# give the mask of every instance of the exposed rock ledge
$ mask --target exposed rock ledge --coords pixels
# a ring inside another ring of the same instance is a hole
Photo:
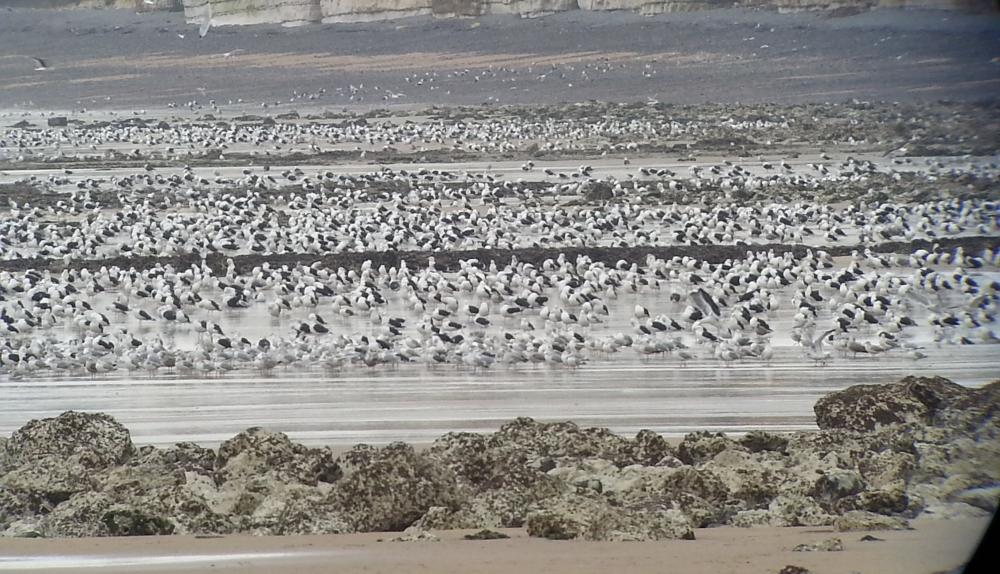
[[[211,9],[212,23],[218,25],[272,23],[295,25],[311,22],[357,22],[432,15],[440,17],[474,17],[493,14],[509,14],[532,17],[570,10],[607,11],[629,11],[650,15],[673,12],[735,7],[765,8],[786,11],[809,10],[866,10],[878,7],[915,7],[991,9],[989,0],[182,0],[188,22],[200,22]]]
[[[32,421],[0,442],[0,532],[7,536],[77,536],[252,533],[257,534],[328,533],[466,528],[526,527],[530,535],[557,539],[638,540],[693,537],[696,526],[832,525],[841,530],[906,528],[908,519],[924,512],[940,516],[983,516],[995,510],[1000,489],[1000,381],[973,391],[942,378],[908,378],[896,384],[855,386],[821,399],[815,408],[821,431],[782,435],[754,432],[738,439],[705,432],[688,435],[676,448],[650,430],[629,439],[599,428],[581,428],[572,423],[541,423],[524,418],[511,421],[492,434],[451,433],[420,453],[402,442],[378,448],[360,444],[336,458],[329,449],[299,446],[283,434],[251,427],[213,450],[185,442],[168,449],[134,448],[127,430],[108,415],[67,412],[56,418]]]

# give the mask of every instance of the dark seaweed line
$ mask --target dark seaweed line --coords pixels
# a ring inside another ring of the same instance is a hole
[[[528,248],[511,250],[485,249],[434,252],[428,251],[370,251],[329,254],[290,253],[267,255],[250,254],[228,257],[224,254],[212,253],[204,257],[205,263],[217,273],[225,272],[228,259],[232,258],[237,271],[242,273],[265,263],[275,266],[319,263],[328,268],[358,269],[367,259],[374,266],[398,266],[403,260],[410,269],[426,267],[429,257],[434,257],[436,267],[441,270],[459,269],[459,261],[475,259],[485,264],[493,260],[502,266],[515,257],[519,261],[539,265],[547,259],[556,259],[560,254],[571,260],[583,256],[612,265],[621,260],[642,265],[649,254],[662,259],[687,256],[713,263],[721,263],[728,259],[743,259],[747,252],[773,251],[776,255],[790,252],[796,257],[802,257],[809,251],[825,251],[834,256],[850,255],[852,251],[865,248],[852,245],[819,247],[785,244],[744,244],[731,245],[689,245],[626,247],[584,247]],[[20,272],[30,269],[60,271],[65,268],[96,270],[107,267],[146,269],[159,265],[170,265],[177,269],[201,264],[203,257],[197,254],[166,257],[120,257],[74,261],[68,267],[61,258],[30,258],[0,261],[0,271]],[[962,247],[967,254],[976,254],[985,248],[1000,249],[1000,236],[974,236],[957,238],[946,238],[935,241],[890,242],[868,245],[874,252],[907,254],[919,249],[931,250],[936,245],[944,251]]]

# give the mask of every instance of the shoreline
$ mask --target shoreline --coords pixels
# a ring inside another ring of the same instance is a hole
[[[863,532],[837,533],[828,528],[800,527],[746,529],[727,527],[696,530],[696,541],[676,540],[626,543],[540,540],[528,537],[522,529],[502,529],[510,540],[470,541],[462,539],[470,530],[433,532],[441,541],[401,543],[389,541],[400,533],[373,533],[311,536],[257,537],[236,535],[217,538],[199,538],[182,536],[52,540],[0,538],[0,572],[16,570],[18,566],[38,573],[100,570],[104,572],[271,572],[278,567],[306,574],[331,571],[376,573],[419,572],[505,573],[524,569],[560,573],[605,573],[616,568],[636,572],[662,572],[664,561],[683,565],[683,572],[699,573],[749,571],[776,572],[786,565],[797,565],[813,571],[831,574],[878,571],[882,574],[914,574],[950,570],[969,558],[987,524],[987,519],[937,520],[915,520],[914,530],[872,532],[880,541],[862,542]],[[844,552],[794,552],[793,547],[832,537],[842,538]]]

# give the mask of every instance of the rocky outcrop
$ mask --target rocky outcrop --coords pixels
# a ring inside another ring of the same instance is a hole
[[[31,421],[15,432],[3,445],[5,454],[2,460],[5,464],[16,466],[51,458],[70,460],[90,469],[100,469],[123,463],[136,452],[128,430],[108,415],[69,411],[55,418]]]
[[[3,453],[0,459],[0,501],[6,499],[11,506],[36,512],[45,512],[78,495],[95,491],[99,485],[98,475],[107,469],[125,463],[135,452],[128,430],[107,415],[69,411],[53,419],[33,420],[17,431],[3,445]],[[0,515],[15,516],[11,511],[0,508]]]
[[[217,484],[292,483],[313,486],[320,482],[332,483],[341,476],[342,471],[328,448],[312,449],[292,442],[285,434],[270,432],[258,427],[253,427],[222,443],[214,462],[214,478]]]
[[[977,391],[971,391],[944,378],[908,377],[896,383],[887,385],[857,385],[821,398],[814,407],[818,426],[822,429],[831,428],[863,432],[875,430],[886,425],[909,423],[924,425],[933,424],[937,415],[953,408],[958,400],[966,399],[967,403],[976,403]]]
[[[593,494],[585,495],[571,494],[566,496],[549,499],[539,505],[527,518],[527,531],[530,536],[559,540],[578,539],[601,541],[637,541],[671,539],[693,540],[695,536],[690,522],[683,512],[673,509],[623,509],[611,506],[606,498]]]
[[[792,550],[796,552],[827,552],[844,551],[844,546],[843,541],[839,538],[830,538],[813,543],[809,543],[796,545]]]
[[[438,461],[422,453],[418,453],[408,444],[394,443],[382,448],[377,448],[361,445],[345,453],[340,460],[345,469],[344,477],[336,483],[327,501],[342,513],[353,529],[360,531],[394,531],[407,529],[433,507],[456,510],[462,500],[455,474]]]
[[[903,518],[894,516],[887,516],[865,511],[851,511],[839,517],[834,522],[835,528],[839,531],[892,530],[904,530],[909,528],[909,524],[907,520]]]
[[[382,447],[360,445],[336,457],[326,448],[309,448],[292,442],[286,435],[252,427],[212,450],[185,442],[169,449],[134,448],[127,430],[106,415],[69,412],[51,419],[30,422],[0,443],[0,531],[9,536],[82,536],[243,533],[262,534],[311,534],[365,531],[407,531],[400,540],[434,540],[428,529],[525,527],[530,535],[556,539],[645,540],[694,537],[694,528],[712,526],[833,526],[841,531],[907,528],[909,518],[922,514],[943,517],[985,516],[996,510],[1000,487],[1000,382],[972,390],[939,378],[908,378],[890,385],[860,385],[827,396],[815,406],[821,430],[784,435],[756,432],[735,439],[719,433],[691,433],[674,448],[661,436],[645,430],[630,438],[597,428],[519,418],[489,434],[449,433],[421,452],[401,442]]]

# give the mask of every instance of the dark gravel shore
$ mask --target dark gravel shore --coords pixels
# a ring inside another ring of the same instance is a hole
[[[818,247],[784,244],[738,244],[734,245],[687,245],[621,248],[617,247],[564,247],[541,249],[490,250],[486,249],[435,252],[427,251],[372,251],[319,255],[300,253],[265,255],[252,254],[231,256],[238,272],[245,273],[265,263],[275,266],[311,265],[317,263],[326,268],[359,269],[366,260],[376,268],[398,266],[404,260],[409,268],[423,268],[432,256],[439,270],[452,271],[460,268],[460,262],[475,259],[485,264],[495,260],[498,264],[509,262],[512,258],[538,266],[547,259],[555,259],[561,255],[570,260],[583,256],[612,265],[621,260],[642,265],[650,254],[658,258],[691,257],[711,263],[721,263],[728,259],[737,259],[745,256],[747,251],[783,253],[791,252],[797,257],[804,256],[807,251],[825,251],[834,256],[848,255],[859,248],[855,245]],[[976,237],[944,238],[938,241],[887,242],[870,246],[873,252],[907,254],[919,249],[934,249],[950,250],[960,247],[967,253],[977,253],[983,250],[1000,248],[1000,237]],[[169,265],[179,269],[201,264],[203,257],[199,255],[165,257],[115,257],[72,262],[72,268],[95,271],[103,267],[147,269],[159,265]],[[28,258],[0,261],[0,271],[60,270],[66,267],[62,259]],[[205,254],[204,262],[217,273],[225,272],[228,257],[222,253]]]

